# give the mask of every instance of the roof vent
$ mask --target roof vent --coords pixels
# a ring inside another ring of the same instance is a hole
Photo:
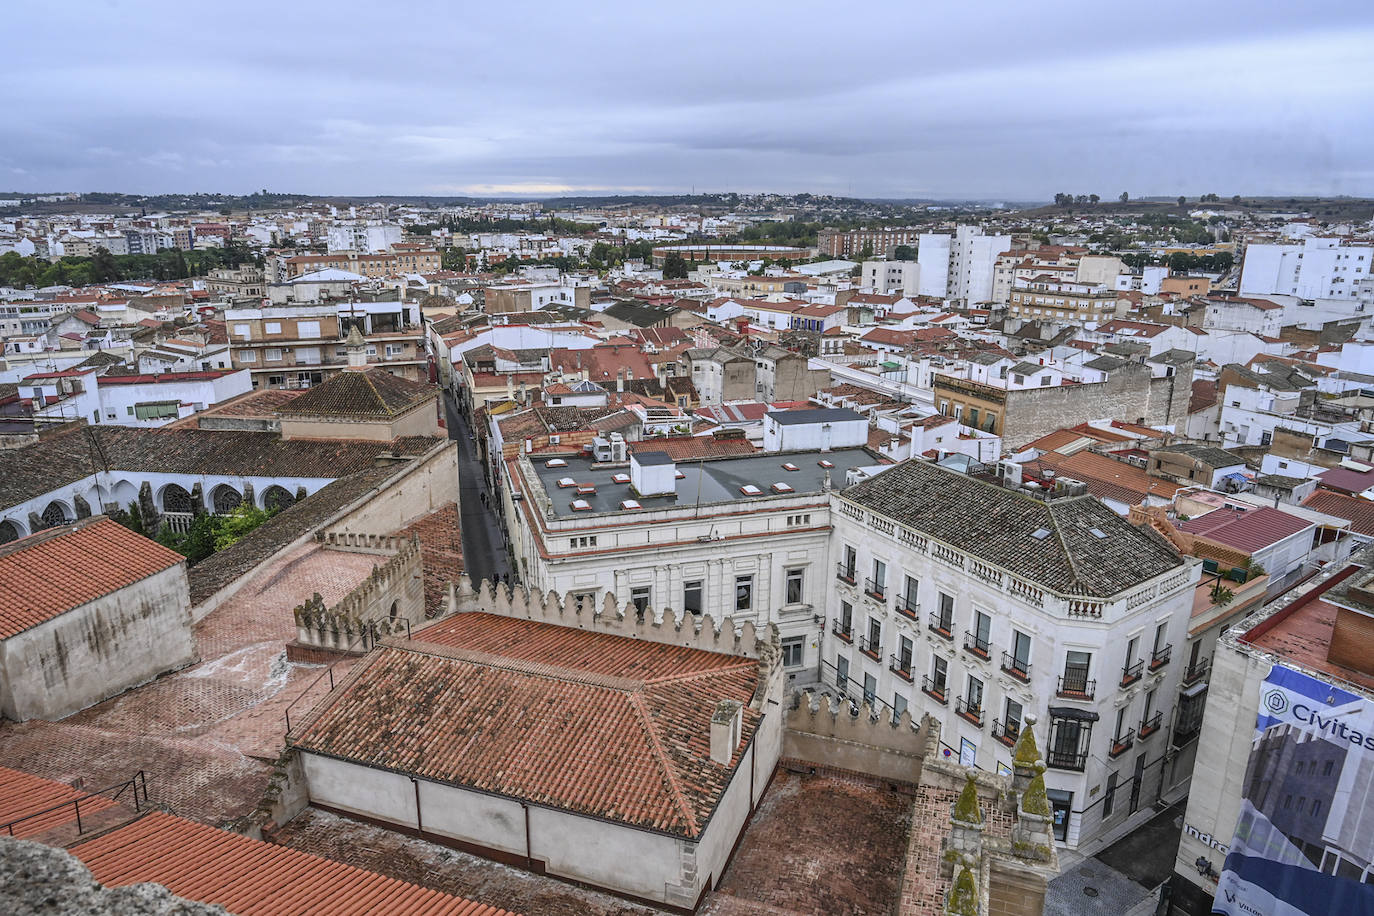
[[[746,484],[739,488],[740,493],[746,496],[754,496],[762,494],[762,490],[757,486],[750,484]]]
[[[771,487],[772,491],[778,493],[789,493],[794,492],[794,488],[789,484],[782,482],[776,482]]]
[[[622,500],[619,507],[623,510],[634,510],[642,508],[641,503],[632,499]]]
[[[1051,534],[1050,530],[1042,527],[1033,532],[1030,536],[1038,540],[1044,540]]]
[[[567,466],[567,462],[563,459],[555,458],[556,459],[551,459],[545,463],[546,468],[561,468]]]
[[[587,500],[581,499],[574,499],[571,503],[570,507],[572,511],[586,511],[591,509],[591,505]]]

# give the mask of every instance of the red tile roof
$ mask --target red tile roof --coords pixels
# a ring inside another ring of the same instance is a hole
[[[1374,500],[1351,496],[1331,490],[1318,489],[1309,495],[1302,503],[1303,507],[1347,520],[1351,523],[1351,530],[1358,534],[1374,537]]]
[[[116,887],[149,882],[163,885],[179,897],[220,905],[238,916],[363,916],[375,913],[424,914],[428,916],[502,916],[506,911],[282,846],[271,844],[160,812],[152,812],[134,822],[69,848],[102,884]]]
[[[1249,508],[1244,511],[1223,507],[1178,524],[1179,529],[1250,553],[1267,547],[1285,538],[1312,527],[1313,523],[1270,507]]]
[[[43,531],[0,547],[0,639],[9,638],[93,600],[183,562],[185,557],[104,517],[73,526]]]
[[[372,653],[320,709],[294,743],[300,749],[680,836],[700,837],[760,719],[748,706],[758,680],[757,660],[483,613],[452,616],[418,633],[414,642],[386,645]],[[711,760],[709,722],[718,703],[727,698],[744,704],[742,739],[728,768]]]
[[[36,836],[75,819],[75,808],[67,803],[81,798],[81,813],[83,817],[116,806],[117,802],[99,795],[89,796],[87,792],[58,782],[0,766],[0,825],[11,825],[13,829],[8,829],[0,833],[22,839]]]
[[[1374,486],[1374,470],[1368,471],[1362,471],[1341,467],[1335,467],[1316,474],[1321,487],[1332,490],[1353,495],[1361,493]]]
[[[675,461],[689,461],[701,458],[709,458],[755,454],[758,449],[747,439],[719,439],[712,436],[692,436],[661,439],[651,439],[629,444],[631,452],[646,452],[653,451],[664,452]]]

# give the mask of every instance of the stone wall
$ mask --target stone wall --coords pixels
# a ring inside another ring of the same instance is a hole
[[[20,721],[37,717],[52,719],[64,717],[194,660],[195,646],[191,631],[189,589],[185,564],[178,564],[80,606],[0,642],[0,715]]]
[[[424,594],[422,561],[418,537],[402,542],[398,551],[384,565],[373,568],[371,575],[334,606],[326,607],[319,593],[294,609],[297,634],[295,645],[328,649],[343,652],[368,650],[380,637],[408,633],[424,621]],[[383,539],[363,538],[366,543],[375,543]],[[397,539],[385,538],[388,543]]]
[[[1152,379],[1148,365],[1131,364],[1115,370],[1101,383],[1014,390],[1008,392],[1003,438],[1012,445],[1023,444],[1055,430],[1068,427],[1089,420],[1107,418],[1135,422],[1143,418],[1147,425],[1182,424],[1186,421],[1194,366],[1189,363],[1178,367],[1173,377]]]
[[[794,692],[784,718],[783,757],[827,767],[856,772],[887,780],[916,784],[920,781],[922,760],[926,750],[926,736],[905,711],[895,718],[887,707],[876,713],[866,703],[856,710],[846,701],[836,701],[809,691]]]
[[[353,510],[332,520],[330,529],[377,532],[394,531],[450,502],[458,502],[458,467],[456,442],[449,441],[433,450],[410,466],[401,474],[388,480],[385,487],[380,487]]]

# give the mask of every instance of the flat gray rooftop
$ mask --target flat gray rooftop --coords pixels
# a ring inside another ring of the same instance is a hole
[[[675,469],[684,476],[677,479],[675,496],[635,496],[629,482],[617,483],[613,478],[618,475],[630,476],[629,466],[593,468],[593,460],[584,457],[566,458],[566,467],[547,467],[547,456],[531,457],[535,471],[552,502],[556,515],[561,518],[593,513],[619,512],[621,501],[637,499],[646,511],[736,501],[752,497],[741,492],[741,487],[752,484],[761,491],[755,498],[779,495],[770,488],[776,483],[786,483],[798,494],[821,493],[824,478],[829,475],[832,489],[842,489],[846,483],[846,472],[851,468],[874,466],[882,462],[864,449],[851,448],[828,451],[783,452],[711,460],[678,462]],[[597,493],[579,496],[574,487],[559,487],[559,481],[568,477],[579,485],[594,485]],[[574,511],[570,506],[579,498],[587,501],[589,509]],[[833,463],[833,468],[825,469],[818,463],[823,460]],[[798,468],[794,471],[785,470],[782,465],[791,463]]]

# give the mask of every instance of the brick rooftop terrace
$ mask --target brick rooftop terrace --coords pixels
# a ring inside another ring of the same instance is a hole
[[[246,814],[256,805],[284,741],[284,709],[321,674],[322,669],[286,663],[283,644],[296,636],[292,608],[316,590],[332,605],[371,573],[376,556],[328,550],[310,542],[282,555],[237,594],[194,627],[199,663],[58,721],[0,722],[0,759],[10,766],[67,783],[80,777],[90,787],[109,785],[144,769],[152,802],[169,806],[177,813],[215,824]]]

